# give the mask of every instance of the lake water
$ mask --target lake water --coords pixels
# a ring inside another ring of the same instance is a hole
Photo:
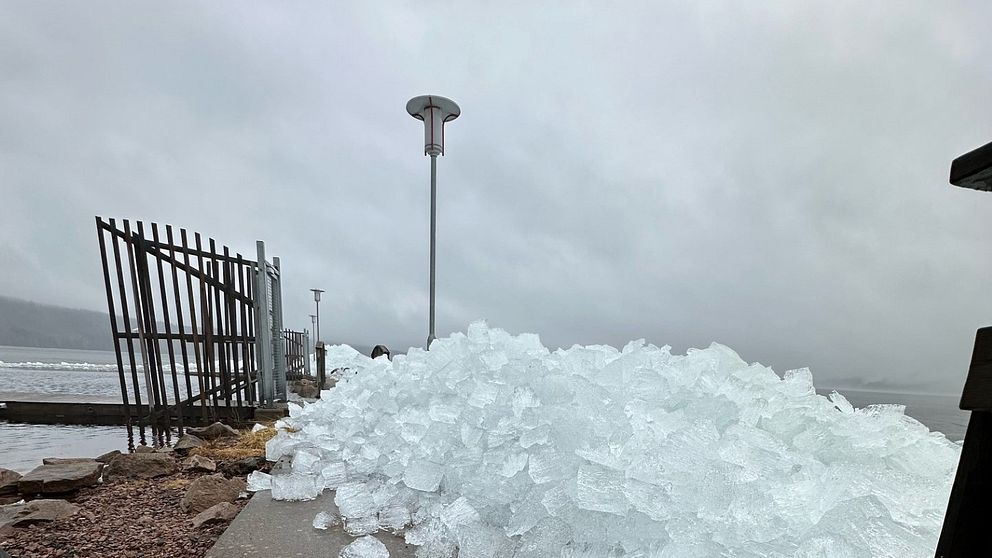
[[[0,346],[0,392],[25,392],[43,394],[72,394],[119,398],[121,391],[114,352],[12,347]],[[127,430],[123,427],[28,425],[0,422],[0,467],[26,472],[40,463],[42,457],[64,457],[95,456],[114,449],[126,451],[128,446]],[[970,414],[958,410],[958,396],[878,392],[838,389],[856,408],[878,403],[893,403],[906,405],[906,413],[936,431],[940,431],[953,440],[963,439]],[[820,389],[821,394],[828,394],[831,389]]]

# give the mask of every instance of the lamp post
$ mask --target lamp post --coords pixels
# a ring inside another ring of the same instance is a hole
[[[992,393],[992,327],[985,327],[977,330],[971,363],[958,407],[971,413],[935,554],[936,558],[959,558],[987,555],[992,546],[992,535],[985,524],[988,503],[992,496]],[[952,185],[983,191],[992,191],[992,142],[957,158],[952,162],[949,181]]]
[[[316,319],[316,315],[310,315],[312,322],[312,326],[311,330],[315,336],[316,336]],[[314,343],[318,340],[314,337]]]
[[[425,155],[431,156],[431,209],[430,232],[430,285],[429,334],[427,342],[428,349],[435,338],[435,282],[436,206],[436,169],[437,155],[444,155],[444,123],[456,119],[460,114],[460,109],[454,101],[437,95],[422,95],[411,99],[406,106],[407,112],[415,118],[424,122],[425,130]]]
[[[313,315],[314,321],[314,325],[315,335],[316,341],[320,341],[319,322],[319,310],[320,294],[325,291],[319,289],[313,288],[309,289],[314,293],[314,297],[316,308],[316,313],[317,314]]]

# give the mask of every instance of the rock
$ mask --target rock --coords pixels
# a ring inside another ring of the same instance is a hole
[[[24,495],[62,493],[93,485],[97,483],[104,465],[95,461],[44,465],[40,466],[20,478],[18,485],[19,491]]]
[[[180,508],[187,513],[197,514],[221,502],[234,502],[246,488],[245,481],[241,479],[227,479],[221,474],[215,474],[195,479],[189,486],[186,493],[180,502]]]
[[[216,524],[230,521],[239,513],[240,509],[237,505],[227,502],[221,502],[210,507],[193,517],[192,522],[194,528],[199,529]]]
[[[71,516],[78,512],[81,508],[64,500],[54,499],[38,499],[22,504],[15,504],[4,506],[0,511],[0,528],[9,527],[25,527],[35,523],[48,522]]]
[[[2,468],[0,468],[0,495],[14,494],[18,494],[18,482],[22,475],[14,471]]]
[[[171,455],[152,453],[137,453],[133,454],[123,454],[116,457],[107,465],[104,474],[104,481],[132,478],[151,478],[173,474],[178,471],[177,463]]]
[[[108,452],[99,456],[95,458],[96,461],[107,464],[117,456],[122,455],[121,451],[117,450],[112,451]]]
[[[23,498],[18,494],[13,495],[5,496],[0,496],[0,506],[11,504],[21,501]]]
[[[48,465],[53,465],[73,463],[96,462],[94,458],[51,458],[43,458],[43,464]]]
[[[148,453],[152,453],[156,450],[152,446],[140,445],[135,448],[134,453],[139,454]]]
[[[242,476],[247,475],[254,471],[261,469],[266,466],[266,460],[264,456],[253,456],[231,461],[223,461],[218,465],[218,469],[226,475],[231,477],[236,476]]]
[[[173,449],[178,452],[183,452],[193,448],[205,445],[204,440],[192,434],[186,434],[178,439],[175,445],[174,443]]]
[[[300,397],[312,399],[317,398],[319,394],[319,388],[315,384],[308,382],[301,382],[298,386],[296,392]]]
[[[217,467],[216,463],[212,460],[206,457],[198,455],[194,455],[188,459],[184,464],[184,470],[197,471],[203,471],[212,472],[216,471]]]
[[[186,428],[187,433],[197,437],[203,440],[214,440],[220,438],[236,438],[240,435],[238,431],[227,425],[219,422],[216,422],[206,427],[200,428]]]

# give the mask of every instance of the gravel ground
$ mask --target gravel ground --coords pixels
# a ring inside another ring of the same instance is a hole
[[[192,529],[191,516],[180,511],[179,504],[190,481],[201,475],[196,473],[180,473],[155,479],[109,483],[82,490],[68,500],[82,507],[74,516],[17,530],[5,536],[0,535],[0,547],[15,558],[54,557],[80,558],[85,557],[152,557],[159,558],[182,557],[202,557],[226,528],[227,523],[199,530]],[[239,500],[236,505],[243,507],[248,500]]]

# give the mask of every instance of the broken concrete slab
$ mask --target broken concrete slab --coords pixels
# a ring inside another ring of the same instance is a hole
[[[97,483],[104,465],[95,461],[87,461],[83,462],[77,462],[41,465],[20,478],[18,485],[20,493],[26,495],[63,493],[94,485]]]

